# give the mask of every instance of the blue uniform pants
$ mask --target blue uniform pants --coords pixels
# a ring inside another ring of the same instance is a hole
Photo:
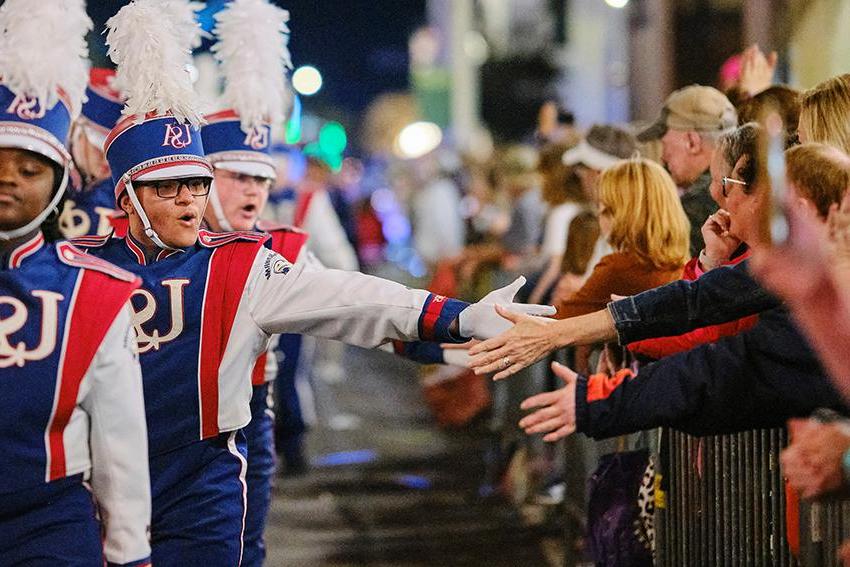
[[[150,458],[152,494],[152,563],[157,566],[237,567],[241,561],[245,513],[247,454],[245,438],[241,431],[224,433],[215,438],[197,442]]]
[[[96,517],[92,495],[82,482],[82,475],[75,475],[38,486],[28,490],[0,495],[0,566],[50,567],[58,565],[73,567],[102,567],[104,562],[100,534],[100,525]]]
[[[248,453],[247,484],[247,509],[244,538],[243,567],[262,566],[266,553],[263,535],[270,504],[272,485],[275,469],[274,442],[274,415],[268,403],[269,391],[269,383],[261,386],[255,386],[251,402],[252,419],[249,425],[243,430],[247,440]]]
[[[275,382],[275,403],[276,413],[275,436],[275,446],[285,460],[289,457],[290,448],[294,451],[299,450],[306,427],[302,414],[300,402],[295,383],[296,374],[301,348],[302,336],[294,334],[282,334],[279,338],[277,349],[280,361]]]

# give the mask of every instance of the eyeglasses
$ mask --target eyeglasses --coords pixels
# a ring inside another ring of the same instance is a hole
[[[149,181],[141,182],[140,185],[152,187],[155,191],[158,197],[164,199],[173,199],[177,197],[184,186],[188,189],[191,195],[195,197],[205,196],[209,194],[212,179],[204,177],[192,177],[194,178],[176,179],[172,179],[157,181]]]
[[[723,177],[721,180],[721,184],[722,194],[724,198],[728,196],[729,189],[727,187],[727,183],[730,183],[747,187],[748,183],[735,179],[727,177]]]
[[[217,170],[216,174],[240,183],[251,183],[251,182],[264,189],[269,189],[272,184],[272,179],[262,176],[256,176],[243,173],[233,172],[225,170]]]

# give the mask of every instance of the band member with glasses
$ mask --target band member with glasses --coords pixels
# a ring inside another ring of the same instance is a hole
[[[238,564],[241,558],[245,511],[246,447],[242,429],[250,422],[251,370],[273,334],[287,332],[309,334],[371,347],[393,339],[463,341],[473,337],[487,337],[505,328],[491,303],[510,303],[514,288],[498,291],[489,303],[469,304],[356,273],[312,269],[298,262],[293,264],[265,246],[266,234],[199,232],[214,171],[204,152],[192,86],[184,67],[198,38],[177,33],[198,28],[192,17],[193,3],[176,12],[174,0],[152,0],[124,6],[108,23],[107,41],[127,96],[126,118],[108,135],[104,148],[114,179],[116,201],[129,218],[127,238],[90,237],[78,240],[92,255],[111,260],[142,278],[142,287],[132,298],[143,378],[149,438],[152,497],[152,555],[156,565]],[[512,304],[513,309],[528,313],[551,314],[551,307]],[[162,27],[161,12],[184,19]],[[267,116],[257,115],[245,127],[256,128]],[[280,22],[280,11],[269,14]]]
[[[148,565],[149,557],[150,492],[142,385],[128,299],[141,282],[132,274],[86,254],[58,238],[56,209],[68,186],[71,157],[65,144],[74,115],[79,111],[86,80],[87,49],[84,37],[92,25],[81,3],[7,0],[2,7],[4,29],[0,52],[3,82],[0,86],[0,375],[0,479],[0,565]],[[45,41],[41,29],[53,30],[49,41]]]

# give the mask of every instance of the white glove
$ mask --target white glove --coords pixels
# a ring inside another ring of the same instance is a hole
[[[513,303],[513,298],[526,281],[525,277],[521,276],[508,286],[492,291],[478,302],[471,305],[461,312],[458,319],[460,336],[484,340],[495,337],[512,327],[512,323],[499,315],[494,308],[495,305],[500,305],[514,312],[538,316],[553,316],[556,312],[554,306]]]
[[[469,368],[469,362],[471,358],[469,355],[468,350],[460,349],[443,349],[443,355],[444,363],[448,365],[456,366],[464,368]]]

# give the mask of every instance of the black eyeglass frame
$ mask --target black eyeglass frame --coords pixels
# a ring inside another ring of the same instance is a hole
[[[184,185],[193,197],[198,197],[207,196],[211,190],[212,178],[204,177],[191,177],[189,178],[143,181],[138,183],[139,186],[153,188],[160,199],[174,199],[179,195]],[[201,188],[193,190],[192,185],[199,184]]]

